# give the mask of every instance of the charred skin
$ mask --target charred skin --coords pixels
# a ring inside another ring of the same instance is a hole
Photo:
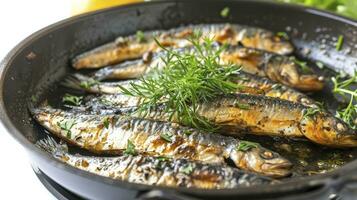
[[[199,162],[195,162],[184,159],[163,159],[159,157],[138,154],[134,156],[130,155],[123,155],[115,157],[93,157],[78,155],[72,155],[66,152],[65,148],[58,144],[51,138],[37,142],[37,146],[53,155],[56,158],[74,167],[102,176],[120,180],[128,181],[134,183],[172,187],[184,187],[195,188],[212,189],[235,188],[239,187],[275,183],[272,179],[238,170],[230,167],[212,164],[207,164]]]
[[[155,37],[163,46],[176,48],[189,46],[192,44],[186,40],[191,37],[195,31],[200,30],[203,37],[209,37],[218,42],[236,45],[239,43],[247,47],[262,49],[280,54],[290,54],[293,50],[292,45],[288,42],[268,31],[263,29],[252,27],[238,25],[222,24],[203,24],[199,25],[193,25],[169,30],[151,31],[144,32],[144,38],[138,39],[136,35],[117,38],[115,42],[109,43],[82,54],[73,59],[72,65],[75,69],[90,68],[97,68],[118,63],[125,60],[139,58],[148,52],[156,52],[161,50],[154,40]]]
[[[170,157],[177,159],[186,159],[208,163],[225,164],[225,159],[231,159],[236,165],[239,168],[273,177],[283,177],[290,174],[291,163],[278,154],[260,146],[255,147],[245,151],[238,151],[237,148],[240,144],[240,141],[233,138],[219,135],[200,132],[194,129],[180,126],[178,124],[161,122],[139,119],[125,119],[110,115],[104,116],[62,111],[46,107],[33,110],[34,118],[50,132],[72,144],[96,153],[103,153],[120,154],[127,146],[128,139],[132,142],[138,152],[151,152],[161,156]],[[59,124],[71,120],[77,121],[70,129],[71,134],[68,136],[68,130],[62,130]],[[162,138],[163,134],[170,135],[170,142]],[[107,119],[107,128],[102,124]]]
[[[288,137],[305,137],[313,142],[327,146],[344,147],[357,147],[357,133],[346,124],[329,113],[321,112],[314,117],[306,117],[305,114],[309,107],[299,104],[275,98],[244,94],[236,94],[227,97],[223,97],[208,103],[204,103],[200,105],[197,111],[199,115],[206,118],[221,128],[221,132],[226,134],[235,135],[242,133],[249,133],[259,135],[279,136]],[[133,115],[138,115],[135,111],[137,107],[121,109],[120,107],[112,106],[103,107],[97,104],[97,107],[91,106],[92,112],[116,113],[118,111],[130,113]],[[156,110],[149,113],[145,118],[154,120],[169,121],[169,114],[165,112],[165,108],[161,106]],[[174,122],[178,122],[178,118],[170,119]],[[120,102],[120,98],[114,99]],[[101,104],[97,100],[94,102]]]

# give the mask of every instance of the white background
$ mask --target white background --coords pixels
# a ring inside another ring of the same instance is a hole
[[[70,16],[70,0],[8,0],[6,1],[1,1],[0,10],[0,60],[5,56],[7,52],[19,42],[26,37],[35,31],[40,29],[50,24]],[[1,199],[25,199],[48,200],[55,199],[38,180],[31,168],[25,151],[5,130],[0,123],[0,150],[1,154],[0,169],[0,190]]]

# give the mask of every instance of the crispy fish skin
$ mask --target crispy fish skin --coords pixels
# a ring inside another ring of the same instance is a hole
[[[275,183],[272,179],[225,166],[195,162],[184,159],[163,159],[159,157],[140,155],[123,155],[115,157],[99,157],[76,155],[68,154],[66,145],[60,145],[51,138],[47,138],[36,143],[38,147],[53,155],[57,159],[67,164],[80,169],[102,176],[120,180],[149,185],[157,185],[171,187],[184,187],[195,188],[212,189],[235,188],[239,187]]]
[[[225,164],[225,159],[231,159],[236,165],[239,168],[273,177],[283,177],[289,175],[292,164],[278,154],[258,145],[245,151],[236,149],[243,143],[235,138],[214,134],[204,133],[191,128],[181,126],[174,123],[162,122],[140,119],[124,119],[117,116],[110,115],[104,116],[83,114],[83,113],[68,112],[47,107],[33,109],[34,118],[49,131],[62,138],[72,144],[96,153],[107,152],[114,154],[120,154],[127,147],[129,139],[134,145],[137,151],[142,152],[152,152],[157,155],[175,158],[176,159],[186,159],[208,163]],[[75,124],[68,130],[63,130],[59,125],[69,121],[75,121]],[[104,121],[107,121],[107,127],[104,126]],[[163,135],[169,138],[163,138]],[[70,136],[67,132],[70,131]]]
[[[156,52],[161,50],[154,40],[155,37],[163,46],[176,48],[189,46],[192,44],[187,39],[191,37],[196,30],[202,31],[202,36],[211,38],[215,41],[228,44],[235,45],[239,43],[247,47],[262,49],[280,54],[290,54],[293,50],[293,46],[282,38],[273,34],[272,32],[258,28],[233,24],[200,24],[198,25],[191,25],[184,27],[176,28],[168,30],[150,31],[144,32],[142,37],[138,38],[136,35],[132,35],[124,37],[118,37],[115,42],[109,43],[96,48],[88,52],[82,54],[74,58],[71,65],[76,69],[89,68],[99,68],[104,66],[118,63],[125,60],[139,58],[148,52]]]
[[[236,94],[234,95],[219,98],[208,103],[202,103],[196,111],[199,115],[209,120],[213,123],[221,127],[223,133],[235,135],[239,133],[250,133],[258,135],[283,136],[286,137],[305,137],[318,144],[335,147],[357,147],[357,134],[355,130],[349,128],[347,124],[329,113],[320,111],[311,116],[305,115],[308,110],[313,108],[308,107],[292,102],[275,98],[262,96],[243,94]],[[166,121],[170,120],[169,114],[165,112],[165,108],[159,106],[157,110],[153,110],[144,117],[148,119]],[[99,106],[92,111],[96,112],[116,112],[120,111],[125,112],[140,116],[135,111],[137,107],[121,109],[114,106],[112,107],[108,106],[105,108]],[[174,122],[179,122],[177,118],[175,117],[171,119]]]

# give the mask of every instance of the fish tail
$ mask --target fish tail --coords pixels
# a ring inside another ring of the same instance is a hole
[[[52,137],[48,136],[47,137],[47,138],[39,140],[40,141],[36,142],[36,146],[45,151],[49,153],[54,155],[63,154],[68,152],[68,148],[66,144],[64,143],[59,143],[55,141]]]
[[[67,76],[63,81],[61,84],[61,85],[72,89],[83,90],[82,86],[81,88],[81,83],[91,80],[92,79],[88,76],[83,75],[76,73],[75,74]]]

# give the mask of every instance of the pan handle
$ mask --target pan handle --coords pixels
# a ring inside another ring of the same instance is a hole
[[[158,200],[156,199],[165,200],[201,200],[199,199],[194,197],[186,196],[188,195],[179,194],[173,191],[172,191],[153,190],[150,191],[142,192],[138,194],[137,199],[140,200]]]

